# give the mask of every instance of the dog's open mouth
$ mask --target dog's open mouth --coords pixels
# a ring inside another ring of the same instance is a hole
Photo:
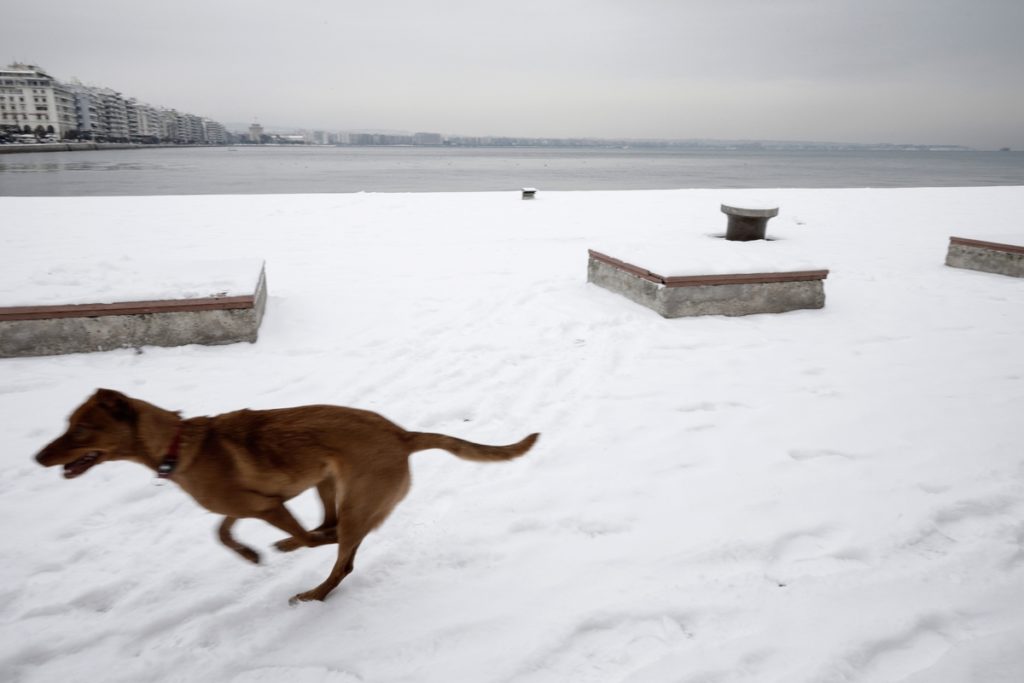
[[[91,451],[82,457],[72,462],[65,464],[63,470],[63,476],[68,479],[75,478],[83,474],[97,463],[102,454],[100,451]]]

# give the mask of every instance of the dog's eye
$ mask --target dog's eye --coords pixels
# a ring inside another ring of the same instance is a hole
[[[90,429],[84,426],[79,425],[74,428],[71,432],[70,437],[75,441],[83,441],[90,437],[91,431]]]

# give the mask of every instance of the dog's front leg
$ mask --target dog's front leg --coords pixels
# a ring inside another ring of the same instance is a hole
[[[303,540],[294,536],[283,539],[273,544],[276,549],[282,552],[290,552],[305,547],[312,547],[329,544],[337,543],[337,530],[336,529],[315,529],[309,532],[310,536],[315,542],[310,544]]]
[[[276,548],[285,552],[302,547],[315,547],[326,544],[336,542],[336,533],[326,531],[312,532],[305,530],[282,503],[274,508],[260,512],[255,516],[292,535],[274,544]]]
[[[238,519],[234,517],[225,517],[218,529],[218,538],[224,545],[233,550],[247,560],[253,563],[258,564],[260,560],[260,556],[255,550],[236,541],[231,534],[231,529]]]
[[[329,478],[324,480],[317,485],[317,490],[324,508],[324,520],[321,525],[309,531],[310,535],[315,538],[318,544],[337,543],[337,509],[336,488],[334,480]],[[294,536],[274,543],[275,548],[283,552],[290,552],[302,547],[307,547],[306,541]]]

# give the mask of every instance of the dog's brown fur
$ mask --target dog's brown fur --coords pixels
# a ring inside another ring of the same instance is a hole
[[[234,539],[229,531],[238,518],[259,518],[292,535],[275,544],[280,551],[338,543],[338,558],[328,578],[315,588],[292,597],[292,601],[323,600],[352,569],[356,552],[365,535],[380,525],[410,489],[409,454],[438,447],[467,460],[486,462],[510,460],[528,452],[539,436],[535,433],[509,446],[486,446],[439,434],[406,431],[376,413],[344,407],[317,405],[271,410],[244,410],[208,417],[182,419],[178,414],[112,390],[100,389],[71,414],[67,431],[44,448],[35,458],[45,467],[65,465],[64,477],[75,478],[102,461],[129,460],[156,470],[180,433],[179,462],[170,478],[208,510],[225,516],[217,532],[222,543],[253,563],[259,562],[259,554]],[[311,487],[316,487],[325,508],[323,524],[309,532],[302,527],[283,504]]]

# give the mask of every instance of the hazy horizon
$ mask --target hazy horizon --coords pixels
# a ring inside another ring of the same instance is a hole
[[[1024,3],[1014,0],[906,0],[896,3],[873,0],[778,0],[770,4],[751,0],[634,0],[565,0],[555,3],[526,0],[511,4],[479,0],[441,0],[428,4],[402,0],[371,4],[316,0],[289,7],[263,0],[227,1],[170,13],[122,0],[76,3],[44,0],[6,9],[0,35],[3,62],[36,63],[58,79],[110,87],[134,98],[227,122],[253,121],[322,130],[387,129],[473,136],[751,140],[796,140],[875,144],[959,145],[983,149],[1024,148],[1024,91],[1015,85],[1024,69],[1024,42],[1017,38],[1024,21]]]

